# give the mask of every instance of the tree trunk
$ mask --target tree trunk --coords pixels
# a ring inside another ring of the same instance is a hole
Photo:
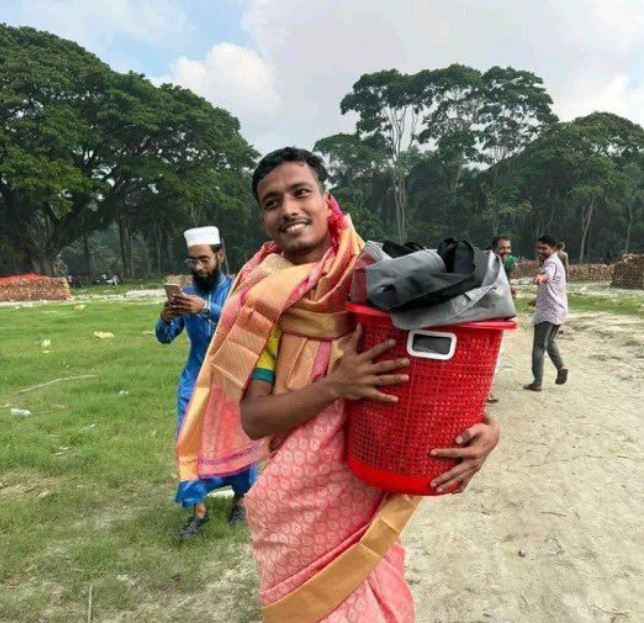
[[[392,169],[391,176],[394,189],[394,197],[399,243],[404,244],[407,240],[406,205],[406,193],[404,172],[395,164]]]
[[[123,277],[128,277],[128,265],[127,258],[126,243],[125,239],[126,235],[123,216],[119,214],[118,218],[119,240],[121,257],[121,261],[123,273]]]
[[[633,206],[629,205],[628,212],[628,218],[629,216],[624,249],[624,254],[629,253],[631,235],[634,218],[636,211]]]
[[[54,270],[55,256],[51,257],[45,255],[35,258],[30,259],[31,266],[29,272],[33,272],[47,276],[52,277],[54,276]]]
[[[128,255],[130,271],[130,276],[135,278],[135,267],[133,251],[132,238],[132,234],[130,229],[128,227]]]
[[[496,210],[493,205],[491,211],[490,209],[491,217],[491,223],[492,237],[496,236],[499,232],[499,228],[498,215]]]
[[[583,263],[587,253],[587,242],[596,202],[596,198],[594,196],[585,208],[582,208],[581,239],[579,259],[580,263]]]
[[[162,250],[162,242],[163,232],[160,225],[155,224],[153,232],[154,232],[154,244],[156,259],[156,271],[158,275],[162,274],[161,258],[162,256],[161,248]]]
[[[85,270],[91,279],[92,275],[91,252],[89,246],[88,236],[85,232],[82,237],[84,257],[85,263]]]
[[[165,271],[170,272],[175,272],[174,256],[172,240],[170,235],[166,235],[165,241],[166,245],[166,254]]]
[[[451,189],[451,200],[453,204],[455,202],[457,193],[458,187],[462,173],[463,167],[463,157],[461,156],[458,161],[456,173]]]
[[[123,226],[123,234],[125,261],[127,268],[127,274],[130,278],[135,276],[134,262],[132,246],[132,233],[126,216],[124,216],[122,220]]]

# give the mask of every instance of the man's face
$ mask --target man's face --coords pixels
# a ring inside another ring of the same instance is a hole
[[[267,233],[281,249],[287,259],[295,264],[319,261],[331,244],[328,227],[329,208],[326,201],[326,197],[314,172],[306,163],[286,162],[276,168],[258,183],[258,196],[262,214],[262,222]]]
[[[500,256],[503,261],[505,261],[512,251],[511,244],[510,240],[506,239],[501,239],[497,244],[494,250],[495,253]]]
[[[223,258],[223,250],[215,253],[209,245],[193,245],[188,248],[188,255],[187,262],[193,275],[195,283],[200,289],[209,289],[214,285],[217,280],[220,264]]]
[[[545,243],[538,242],[536,250],[537,250],[537,255],[540,261],[544,261],[554,253],[556,252],[556,248]]]

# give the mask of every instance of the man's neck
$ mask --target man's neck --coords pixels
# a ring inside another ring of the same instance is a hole
[[[295,265],[300,265],[310,263],[317,263],[322,259],[331,245],[330,239],[325,239],[322,243],[313,249],[299,254],[294,254],[292,255],[284,253],[283,255],[285,259]]]

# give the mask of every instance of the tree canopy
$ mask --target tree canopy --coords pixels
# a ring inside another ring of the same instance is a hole
[[[3,223],[1,238],[4,262],[19,269],[51,272],[55,257],[70,243],[114,223],[118,224],[125,273],[131,272],[132,236],[138,231],[157,253],[159,269],[168,247],[168,236],[175,236],[179,228],[211,218],[221,223],[239,226],[250,217],[250,196],[243,177],[257,155],[240,134],[238,119],[185,89],[169,85],[155,87],[143,76],[135,73],[119,74],[76,44],[34,29],[0,27],[0,217]]]
[[[642,195],[644,132],[640,126],[611,113],[599,112],[568,122],[559,122],[552,111],[552,100],[539,77],[529,71],[498,67],[482,72],[462,64],[405,75],[394,69],[363,75],[339,104],[341,112],[357,113],[355,132],[319,139],[315,146],[329,161],[335,193],[345,198],[360,229],[404,241],[410,239],[432,245],[448,235],[471,239],[483,247],[500,232],[513,236],[518,252],[532,257],[536,236],[547,231],[566,241],[578,261],[618,257],[622,252],[643,248]]]
[[[248,178],[258,155],[242,135],[238,119],[188,90],[172,85],[155,86],[141,74],[116,72],[77,44],[31,28],[0,25],[0,274],[27,271],[53,273],[62,249],[76,271],[104,271],[110,248],[122,276],[177,270],[182,249],[181,230],[191,226],[215,222],[227,236],[227,253],[233,267],[238,267],[258,246],[263,238]],[[362,75],[340,102],[340,113],[356,115],[355,131],[319,138],[314,147],[327,161],[332,189],[365,238],[411,240],[434,246],[445,236],[456,236],[486,247],[494,234],[510,234],[517,252],[532,257],[536,236],[548,231],[566,242],[573,258],[591,261],[644,249],[644,130],[639,125],[607,111],[560,123],[552,111],[553,102],[540,77],[527,70],[495,66],[484,71],[459,64],[406,74],[392,68]]]

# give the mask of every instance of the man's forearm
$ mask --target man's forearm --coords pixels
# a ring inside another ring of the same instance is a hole
[[[258,439],[274,434],[288,431],[302,424],[319,413],[340,397],[331,382],[325,378],[302,389],[282,394],[254,395],[248,396],[241,402],[241,421],[246,434],[253,439]]]

